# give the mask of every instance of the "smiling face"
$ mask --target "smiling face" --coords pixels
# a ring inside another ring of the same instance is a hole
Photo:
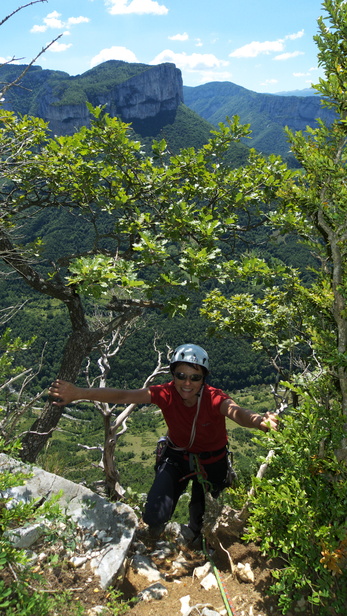
[[[183,400],[184,404],[187,406],[193,406],[197,401],[197,396],[203,384],[204,371],[200,365],[194,365],[182,362],[183,363],[177,363],[173,375],[175,388]],[[190,377],[195,378],[201,375],[201,379],[196,381],[191,379]],[[184,376],[184,378],[177,378]]]

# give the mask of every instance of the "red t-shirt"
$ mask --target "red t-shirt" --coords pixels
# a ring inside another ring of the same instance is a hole
[[[196,423],[196,435],[190,451],[194,453],[215,451],[227,445],[227,436],[225,418],[220,412],[220,406],[223,401],[230,398],[223,391],[205,384],[203,390],[199,413]],[[186,407],[173,382],[158,385],[150,386],[152,402],[162,410],[165,421],[168,427],[168,434],[171,441],[178,447],[187,448],[190,440],[192,426],[197,410],[197,404],[191,407]]]

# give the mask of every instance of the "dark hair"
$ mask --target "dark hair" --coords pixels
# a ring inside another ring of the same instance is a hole
[[[170,365],[170,369],[173,375],[176,370],[177,366],[181,364],[185,364],[191,366],[196,370],[202,369],[204,378],[205,379],[208,373],[208,371],[205,367],[200,365],[201,364],[194,364],[190,362],[178,361],[179,362],[175,362]]]

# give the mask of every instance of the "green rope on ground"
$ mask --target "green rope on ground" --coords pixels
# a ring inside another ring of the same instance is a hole
[[[203,551],[209,560],[214,574],[216,578],[217,582],[228,616],[237,616],[237,614],[233,607],[229,596],[224,586],[219,572],[211,556],[207,551],[205,538],[203,535],[202,539],[203,543]]]
[[[205,555],[209,560],[214,574],[216,578],[217,582],[228,616],[237,616],[237,614],[234,610],[227,592],[224,586],[219,572],[211,556],[208,552],[206,546],[206,540],[203,534],[202,539],[203,551]],[[202,484],[204,491],[205,495],[208,490],[211,486],[210,482],[206,478],[202,469],[200,461],[198,456],[194,455],[194,463],[196,471],[197,479]]]

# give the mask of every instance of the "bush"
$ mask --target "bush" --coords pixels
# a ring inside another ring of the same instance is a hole
[[[27,554],[25,550],[14,548],[6,532],[28,521],[34,522],[36,518],[42,515],[42,508],[37,509],[34,501],[30,503],[19,503],[13,504],[11,498],[4,495],[8,489],[24,484],[29,475],[21,473],[13,473],[5,471],[0,473],[0,527],[1,538],[0,543],[0,570],[1,574],[0,587],[0,613],[9,616],[15,615],[20,616],[44,616],[50,612],[49,596],[31,588],[34,581],[38,584]],[[5,447],[2,439],[0,439],[0,451],[13,454],[20,446]],[[49,507],[45,504],[45,513],[49,515]],[[11,508],[6,507],[11,501]]]
[[[347,602],[347,542],[346,517],[347,493],[347,470],[335,457],[334,450],[342,436],[343,418],[341,407],[330,405],[325,408],[314,403],[312,397],[307,397],[300,408],[285,419],[283,430],[270,435],[275,455],[265,479],[253,481],[257,491],[253,503],[246,538],[252,540],[262,539],[262,549],[271,556],[279,556],[285,558],[286,566],[275,573],[277,580],[271,589],[279,596],[279,604],[285,614],[293,602],[304,596],[311,605],[312,612],[321,616],[344,615]],[[259,437],[265,439],[268,448],[270,437]]]

